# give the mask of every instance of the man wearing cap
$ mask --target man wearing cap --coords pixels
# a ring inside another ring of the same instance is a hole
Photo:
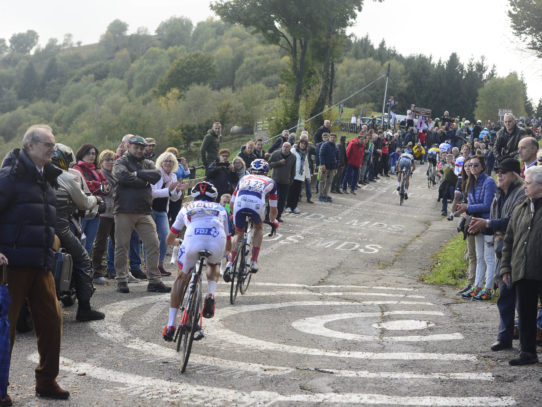
[[[537,140],[533,137],[523,137],[518,144],[518,150],[519,156],[524,165],[521,170],[521,175],[523,176],[526,169],[537,165],[537,154],[539,147]]]
[[[117,284],[117,291],[124,293],[129,293],[127,264],[130,239],[133,230],[137,231],[145,246],[147,270],[149,281],[147,291],[154,292],[168,292],[172,289],[164,285],[158,268],[159,258],[159,242],[155,224],[151,216],[152,192],[151,185],[159,181],[161,177],[160,171],[156,169],[153,162],[144,158],[144,152],[147,145],[145,139],[139,136],[134,136],[129,141],[128,151],[114,163],[113,174],[118,181],[115,190],[114,206],[115,228],[115,265]]]
[[[145,141],[147,144],[144,151],[144,158],[149,160],[153,160],[155,156],[154,150],[156,145],[156,142],[154,138],[145,138]]]
[[[495,269],[497,277],[499,276],[502,252],[502,240],[506,231],[512,213],[517,204],[525,199],[525,195],[519,175],[521,166],[517,160],[509,158],[503,160],[496,169],[497,175],[497,184],[498,188],[491,206],[489,219],[473,218],[470,225],[469,232],[476,233],[487,228],[486,234],[494,233],[494,244],[497,261]],[[513,338],[516,298],[515,290],[508,287],[500,277],[498,281],[499,291],[499,298],[497,302],[500,318],[497,340],[490,348],[494,351],[498,351],[512,348],[512,342]]]

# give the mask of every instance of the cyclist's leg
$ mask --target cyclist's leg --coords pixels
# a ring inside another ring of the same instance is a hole
[[[223,253],[226,245],[226,240],[225,236],[221,236],[209,241],[209,245],[207,250],[211,252],[211,256],[207,258],[207,268],[206,272],[208,291],[205,301],[203,311],[203,316],[206,318],[210,318],[214,316],[215,308],[215,301],[214,296],[216,289],[216,285],[220,276],[220,269],[219,265],[220,261],[221,253]]]

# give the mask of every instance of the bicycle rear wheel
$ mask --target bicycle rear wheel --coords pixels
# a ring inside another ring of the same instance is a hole
[[[252,274],[251,272],[250,274],[249,266],[246,261],[246,256],[244,256],[241,260],[240,272],[238,280],[239,291],[244,295],[246,292],[249,286],[251,280]]]
[[[190,299],[189,310],[188,309],[189,316],[188,320],[190,324],[190,330],[185,330],[182,343],[181,364],[181,373],[184,373],[186,369],[191,351],[195,333],[200,321],[201,307],[201,300],[202,296],[201,291],[201,272],[200,277],[196,282],[196,285]],[[201,263],[199,267],[203,267]]]
[[[404,201],[405,189],[405,180],[406,174],[404,171],[402,174],[402,177],[400,189],[399,193],[400,197],[400,205],[402,205]]]
[[[238,281],[239,277],[239,270],[237,266],[239,261],[239,257],[241,254],[244,247],[241,247],[239,251],[237,253],[232,265],[231,271],[231,275],[230,298],[230,305],[234,305],[237,295],[237,289],[236,278]]]

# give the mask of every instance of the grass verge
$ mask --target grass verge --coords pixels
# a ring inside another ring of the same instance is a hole
[[[421,275],[421,279],[428,284],[443,285],[441,284],[451,285],[457,287],[463,287],[466,283],[466,275],[467,263],[464,258],[464,254],[466,243],[461,234],[453,238],[439,251],[433,255],[434,261],[429,272]]]

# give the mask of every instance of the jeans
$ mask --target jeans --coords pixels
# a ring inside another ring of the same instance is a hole
[[[481,288],[483,285],[484,274],[485,276],[485,290],[493,289],[493,286],[495,274],[495,256],[493,244],[493,235],[484,235],[480,233],[475,236],[475,244],[477,261],[475,286]]]
[[[306,195],[307,200],[310,200],[312,197],[312,184],[310,179],[305,179],[305,183]]]
[[[442,212],[443,212],[447,213],[448,199],[449,197],[452,201],[454,196],[455,187],[454,185],[450,185],[449,184],[448,189],[445,194],[442,198]]]
[[[516,304],[516,294],[515,287],[509,287],[501,280],[499,280],[499,297],[497,303],[498,311],[499,309],[500,321],[497,338],[499,342],[511,343],[513,339],[514,323]]]
[[[357,182],[359,178],[359,173],[360,169],[348,164],[346,168],[346,169],[342,183],[342,189],[346,191],[347,189],[348,184],[350,184],[351,191],[354,191],[357,184]]]
[[[85,246],[87,253],[91,253],[92,246],[98,230],[100,218],[96,217],[89,220],[83,219],[81,223],[82,230],[86,237]]]
[[[166,238],[168,234],[169,230],[168,216],[167,212],[163,212],[152,210],[152,217],[155,222],[160,243],[159,256],[159,264],[164,262],[168,246],[166,243]]]
[[[136,270],[141,271],[141,259],[140,255],[141,249],[140,238],[136,231],[134,230],[131,235],[129,255],[130,270]],[[114,242],[110,239],[108,243],[107,260],[107,270],[114,270],[114,254],[115,250],[114,246]]]

